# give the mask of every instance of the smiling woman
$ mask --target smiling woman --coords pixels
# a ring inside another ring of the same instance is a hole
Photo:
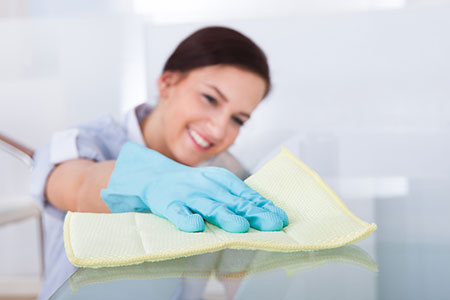
[[[178,72],[166,71],[160,78],[158,84],[161,97],[159,104],[151,114],[146,118],[142,124],[143,133],[147,146],[179,162],[192,166],[224,151],[234,142],[242,125],[248,120],[251,114],[261,100],[265,90],[265,82],[261,77],[251,72],[234,66],[219,65],[198,68],[191,71],[185,76]]]
[[[223,27],[206,27],[195,32],[182,41],[167,61],[157,83],[160,99],[155,108],[145,102],[129,112],[123,124],[117,122],[109,116],[55,134],[34,155],[35,167],[33,173],[33,194],[43,211],[46,231],[46,269],[41,299],[47,297],[60,282],[55,277],[64,279],[73,269],[65,257],[62,233],[63,220],[67,211],[94,212],[106,213],[141,212],[152,213],[167,219],[182,231],[191,232],[204,231],[205,220],[227,231],[239,233],[247,232],[250,227],[260,230],[273,231],[280,230],[289,223],[285,212],[247,186],[232,165],[236,165],[237,159],[215,159],[224,155],[237,137],[240,129],[250,117],[253,111],[270,90],[270,76],[266,57],[261,49],[247,37],[235,30]]]
[[[226,150],[235,140],[239,132],[239,127],[244,124],[258,104],[268,93],[271,87],[269,69],[264,52],[246,36],[230,28],[218,27],[208,27],[197,31],[181,42],[167,61],[158,82],[160,101],[154,112],[144,122],[143,131],[148,146],[173,159],[189,165],[194,165]]]

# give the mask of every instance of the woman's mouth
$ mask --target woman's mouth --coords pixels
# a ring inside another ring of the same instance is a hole
[[[204,139],[202,136],[195,131],[188,127],[187,130],[189,135],[194,143],[195,146],[200,150],[205,151],[209,149],[213,144]]]

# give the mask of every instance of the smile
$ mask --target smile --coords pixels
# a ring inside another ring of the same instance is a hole
[[[207,141],[196,132],[193,130],[189,128],[188,127],[188,132],[190,136],[197,146],[199,147],[203,150],[205,150],[211,147],[213,145]]]

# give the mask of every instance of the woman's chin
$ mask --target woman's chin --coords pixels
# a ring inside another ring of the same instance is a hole
[[[194,166],[201,162],[201,161],[205,160],[204,155],[198,155],[198,153],[194,153],[196,152],[191,150],[193,149],[182,149],[179,151],[175,151],[175,160],[180,163],[190,166]]]

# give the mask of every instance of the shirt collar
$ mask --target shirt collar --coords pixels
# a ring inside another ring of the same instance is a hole
[[[129,141],[132,141],[145,146],[145,142],[139,123],[151,112],[153,108],[150,104],[146,103],[142,103],[124,114],[123,121],[123,125],[127,131],[127,136]]]

